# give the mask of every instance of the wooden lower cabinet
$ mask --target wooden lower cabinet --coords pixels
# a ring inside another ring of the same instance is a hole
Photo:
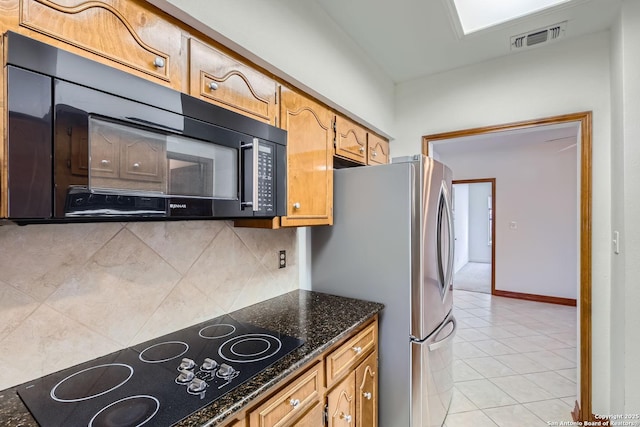
[[[378,319],[355,332],[316,358],[306,370],[290,379],[285,381],[278,391],[247,410],[245,418],[224,426],[227,427],[377,427],[378,386],[377,371],[377,333]],[[329,367],[338,365],[339,376],[332,376]],[[348,350],[353,353],[354,357],[342,357]],[[353,351],[362,348],[367,350]]]
[[[350,427],[355,424],[356,411],[355,388],[355,372],[351,372],[348,376],[332,389],[327,395],[327,427]]]
[[[365,361],[359,365],[355,373],[356,399],[356,426],[361,427],[377,427],[378,423],[377,411],[378,403],[378,372],[377,363],[378,353],[375,351],[369,355]]]
[[[327,427],[377,427],[377,398],[378,394],[377,377],[377,350],[368,356],[359,366],[333,388],[327,395]]]

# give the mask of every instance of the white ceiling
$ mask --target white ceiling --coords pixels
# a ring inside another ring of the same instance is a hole
[[[437,141],[431,144],[430,152],[449,156],[463,153],[467,155],[482,151],[497,151],[520,150],[529,148],[545,146],[558,151],[563,151],[576,147],[579,130],[579,122],[552,125],[544,125],[530,128],[484,134]]]
[[[456,29],[449,0],[315,0],[320,6],[370,58],[380,66],[393,81],[397,83],[510,54],[510,36],[525,33],[567,20],[566,38],[577,37],[608,29],[617,15],[621,0],[573,0],[560,6],[489,29],[461,37]]]

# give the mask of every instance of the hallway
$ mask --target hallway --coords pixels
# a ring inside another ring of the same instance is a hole
[[[493,296],[482,293],[454,290],[454,313],[459,324],[454,346],[454,394],[448,417],[445,423],[446,427],[540,427],[549,426],[548,422],[571,421],[570,413],[576,400],[577,350],[577,313],[575,307],[534,302]]]

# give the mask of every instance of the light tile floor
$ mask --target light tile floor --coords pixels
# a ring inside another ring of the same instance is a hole
[[[458,332],[454,340],[454,392],[449,414],[445,422],[445,427],[539,427],[548,426],[550,422],[571,421],[571,415],[577,392],[577,308],[493,296],[483,293],[454,290],[454,314],[458,322]]]

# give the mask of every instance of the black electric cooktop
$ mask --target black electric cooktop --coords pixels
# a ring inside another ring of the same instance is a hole
[[[216,400],[303,344],[302,340],[237,321],[228,315],[220,317],[49,375],[25,384],[18,389],[18,393],[40,426],[126,427],[133,426],[170,426]]]

